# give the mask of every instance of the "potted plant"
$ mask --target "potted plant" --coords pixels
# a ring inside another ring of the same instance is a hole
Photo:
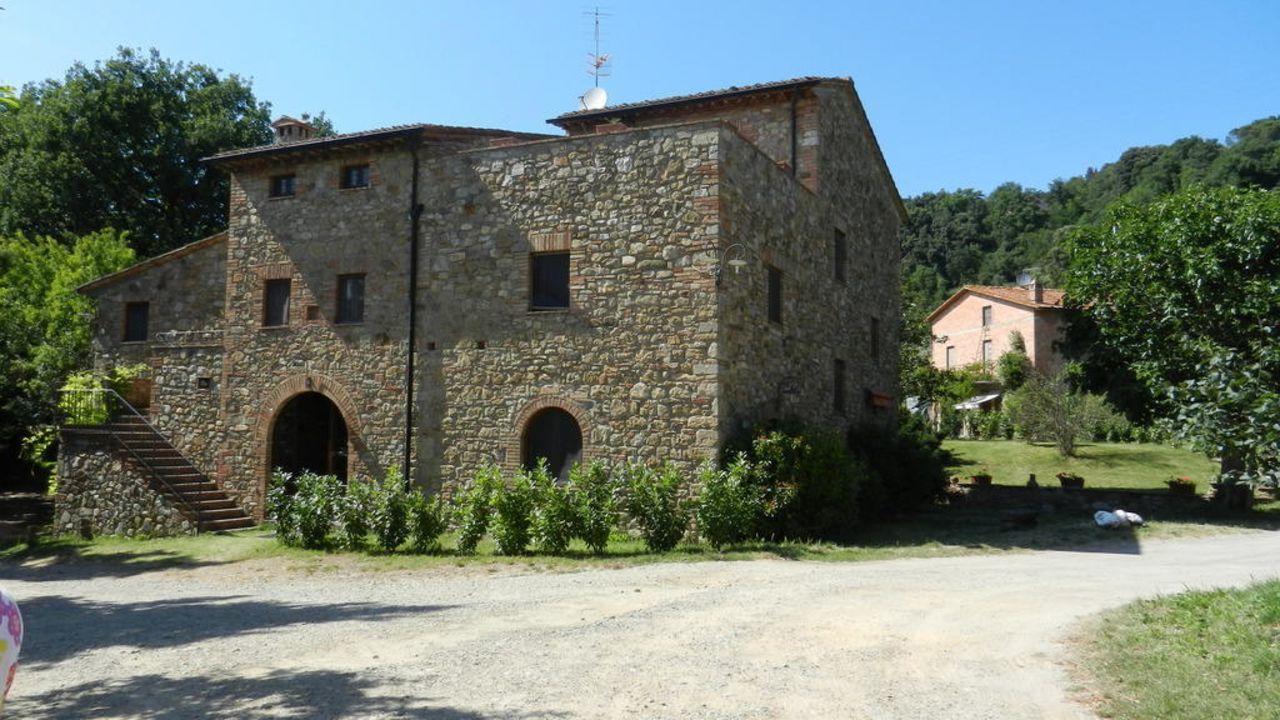
[[[1082,489],[1084,485],[1084,478],[1077,474],[1066,472],[1059,472],[1056,477],[1059,481],[1062,488],[1069,489]]]
[[[970,479],[974,486],[985,487],[992,485],[992,475],[984,468],[983,470],[971,476]]]
[[[1192,496],[1195,494],[1196,484],[1191,478],[1183,476],[1175,476],[1166,481],[1170,493],[1179,495]]]

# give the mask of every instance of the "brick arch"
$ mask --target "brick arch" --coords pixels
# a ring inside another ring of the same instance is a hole
[[[277,384],[266,397],[257,413],[253,436],[255,445],[254,456],[262,469],[259,487],[261,506],[265,504],[266,491],[271,474],[270,459],[271,437],[277,416],[287,402],[302,393],[316,392],[328,398],[338,409],[347,427],[348,439],[348,477],[353,477],[358,450],[362,447],[361,423],[356,404],[349,393],[341,384],[329,377],[319,373],[301,373],[289,377]]]
[[[508,438],[503,465],[505,470],[516,473],[520,468],[521,462],[523,433],[530,419],[540,411],[550,408],[557,408],[570,414],[578,425],[582,438],[582,451],[580,462],[589,462],[595,455],[591,444],[593,435],[594,423],[589,414],[579,403],[560,395],[546,394],[535,398],[525,405],[512,422]]]

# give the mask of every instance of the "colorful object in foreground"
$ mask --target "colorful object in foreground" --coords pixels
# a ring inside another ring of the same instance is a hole
[[[2,711],[15,675],[18,657],[22,643],[24,631],[22,618],[17,603],[10,595],[0,588],[0,674],[3,679],[3,693],[0,693],[0,713]]]

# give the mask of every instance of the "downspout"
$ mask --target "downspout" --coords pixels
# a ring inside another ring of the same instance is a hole
[[[415,136],[408,144],[412,159],[411,195],[408,215],[411,225],[409,239],[410,244],[407,299],[408,319],[407,347],[405,368],[406,386],[404,417],[404,445],[403,466],[406,488],[411,488],[413,482],[412,459],[416,338],[416,317],[419,252],[419,222],[423,207],[419,200],[419,138]]]
[[[798,148],[797,128],[798,126],[798,93],[794,92],[791,94],[790,109],[790,171],[793,176],[797,176]]]

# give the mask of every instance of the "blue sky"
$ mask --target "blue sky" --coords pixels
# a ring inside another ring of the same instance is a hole
[[[1280,3],[1276,0],[1202,2],[1073,1],[1069,2],[696,2],[615,0],[606,5],[604,50],[614,55],[613,76],[604,81],[613,101],[621,102],[805,75],[852,75],[903,195],[959,186],[989,190],[1007,179],[1037,188],[1113,159],[1128,146],[1166,142],[1191,134],[1221,138],[1232,128],[1280,112]],[[584,68],[591,41],[587,2],[454,2],[279,0],[197,2],[42,0],[0,0],[0,85],[61,76],[72,62],[108,58],[117,46],[157,47],[165,57],[202,62],[252,79],[258,97],[271,101],[274,114],[326,111],[341,132],[413,121],[548,131],[542,120],[569,109],[590,83]]]

